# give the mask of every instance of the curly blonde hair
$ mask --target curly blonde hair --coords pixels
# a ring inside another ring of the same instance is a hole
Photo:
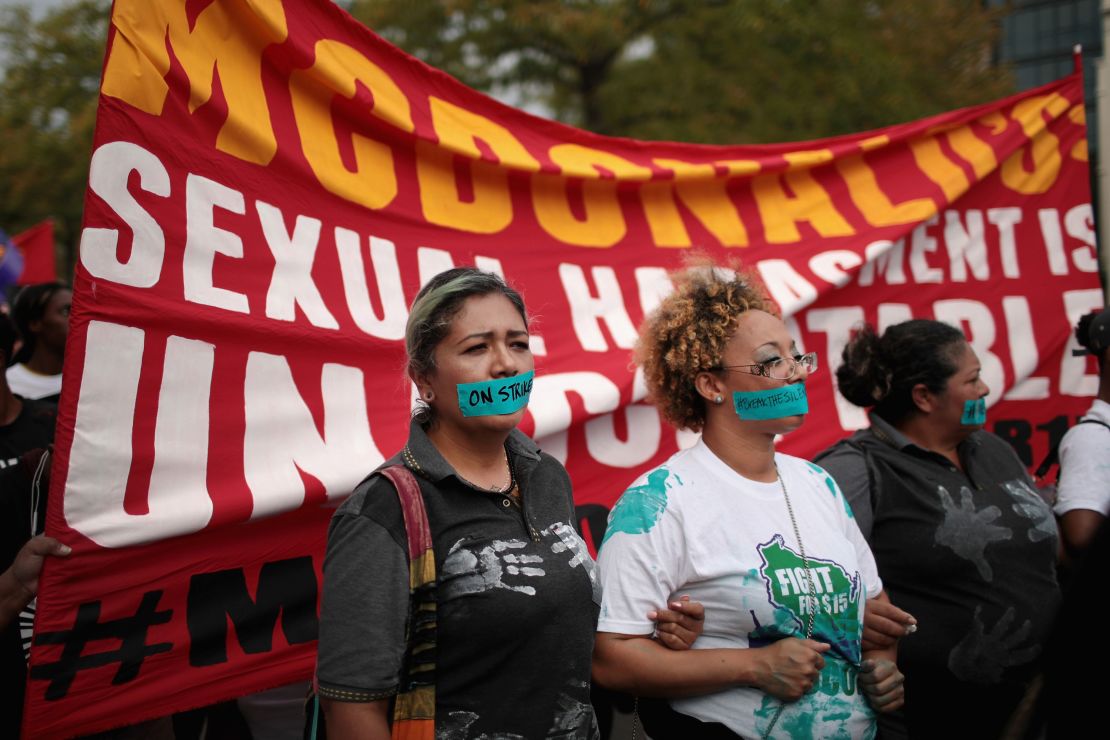
[[[695,264],[670,276],[676,288],[641,325],[634,355],[635,362],[643,368],[650,398],[668,421],[678,428],[700,431],[705,421],[706,403],[696,390],[695,379],[700,372],[719,366],[726,345],[735,329],[738,317],[749,310],[759,310],[778,316],[778,308],[768,297],[758,279],[747,273],[710,264]]]

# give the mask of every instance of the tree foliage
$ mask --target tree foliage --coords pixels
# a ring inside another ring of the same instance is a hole
[[[606,131],[608,117],[602,88],[618,75],[623,57],[638,43],[644,43],[671,23],[703,17],[705,8],[715,7],[721,0],[432,0],[414,4],[403,0],[353,0],[351,13],[390,41],[475,88],[496,93],[513,92],[520,102],[541,102],[555,117],[597,131]]]
[[[352,13],[395,44],[471,86],[600,133],[638,138],[717,143],[753,143],[810,139],[883,126],[998,97],[1011,90],[1007,72],[989,63],[1000,19],[978,0],[548,0],[347,0]],[[109,0],[73,0],[36,20],[28,6],[0,9],[0,226],[11,234],[49,217],[56,219],[62,269],[73,265],[89,162]]]
[[[0,226],[12,234],[48,218],[54,218],[59,246],[59,267],[66,272],[72,267],[86,186],[109,5],[108,0],[78,0],[35,19],[29,5],[0,9],[0,43],[3,49],[3,71],[0,80]]]
[[[810,139],[884,126],[999,97],[1012,90],[1007,72],[990,63],[1000,17],[976,0],[478,0],[354,0],[350,11],[387,39],[472,86],[511,97],[541,100],[554,117],[609,135],[714,143],[754,143]]]

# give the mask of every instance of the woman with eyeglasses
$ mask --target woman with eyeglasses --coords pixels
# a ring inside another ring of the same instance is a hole
[[[804,382],[818,368],[815,354],[801,354],[775,308],[750,277],[715,268],[693,268],[673,277],[677,288],[642,325],[636,355],[657,408],[676,427],[702,432],[700,441],[634,481],[613,508],[599,558],[603,598],[594,655],[594,676],[597,683],[639,695],[639,715],[653,738],[871,737],[875,727],[874,709],[894,709],[902,702],[901,676],[894,663],[893,648],[865,654],[861,644],[865,600],[883,597],[875,562],[836,483],[820,467],[774,450],[775,437],[799,428],[808,410]],[[652,640],[652,624],[642,616],[647,607],[685,593],[706,605],[703,632],[689,652],[670,652]]]
[[[921,630],[901,643],[898,661],[906,676],[905,729],[911,737],[997,738],[1002,734],[1038,671],[1042,652],[1059,600],[1056,572],[1058,537],[1052,513],[1009,443],[985,430],[988,387],[981,377],[979,360],[960,329],[937,321],[917,319],[889,326],[880,336],[869,326],[860,328],[846,346],[837,376],[839,392],[853,404],[869,409],[870,426],[816,456],[843,490],[874,553],[892,602],[916,616]],[[951,717],[960,717],[959,727],[952,727]]]

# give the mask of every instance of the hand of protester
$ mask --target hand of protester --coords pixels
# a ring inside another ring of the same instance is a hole
[[[659,642],[669,648],[676,650],[685,650],[690,648],[698,636],[702,633],[704,624],[704,606],[699,602],[691,602],[689,596],[682,596],[679,600],[669,603],[670,608],[650,611],[647,616],[656,623],[656,636]]]
[[[46,557],[52,555],[62,557],[68,556],[72,549],[53,538],[40,535],[28,541],[18,552],[11,566],[10,571],[17,584],[32,596],[37,595],[39,577]]]
[[[904,677],[894,662],[888,659],[868,659],[861,663],[858,679],[859,685],[874,710],[878,712],[891,712],[902,706],[904,702]]]
[[[873,650],[883,650],[894,646],[900,638],[913,633],[917,628],[917,619],[888,601],[873,598],[866,601],[864,616],[864,629],[862,639],[862,650],[865,652]]]
[[[830,645],[808,639],[786,638],[761,649],[761,665],[757,670],[756,687],[780,700],[789,702],[796,701],[813,688],[825,663],[822,654],[830,649]]]

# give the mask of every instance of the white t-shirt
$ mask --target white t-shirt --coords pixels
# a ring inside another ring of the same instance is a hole
[[[1088,509],[1110,516],[1110,430],[1098,424],[1077,424],[1068,430],[1061,441],[1059,448],[1060,473],[1057,488],[1057,500],[1054,509],[1058,517],[1074,509]],[[1096,399],[1084,418],[1094,419],[1110,425],[1110,403]]]
[[[34,400],[57,395],[61,392],[62,374],[50,375],[44,375],[31,370],[21,363],[9,367],[6,372],[8,384],[12,392],[25,398]]]
[[[598,631],[628,634],[649,634],[654,628],[646,613],[665,602],[686,594],[705,605],[705,625],[693,649],[761,647],[787,636],[804,638],[812,599],[797,541],[780,484],[756,482],[740,477],[700,441],[638,479],[614,506],[599,557],[603,594]],[[817,602],[813,639],[832,644],[817,687],[799,701],[787,705],[775,725],[775,734],[821,738],[868,738],[874,735],[874,715],[857,685],[864,600],[880,593],[881,584],[872,555],[839,488],[823,469],[799,458],[777,453],[775,458],[797,520]],[[711,695],[670,701],[674,709],[704,721],[721,723],[744,737],[761,737],[781,703],[753,687],[735,687]]]

